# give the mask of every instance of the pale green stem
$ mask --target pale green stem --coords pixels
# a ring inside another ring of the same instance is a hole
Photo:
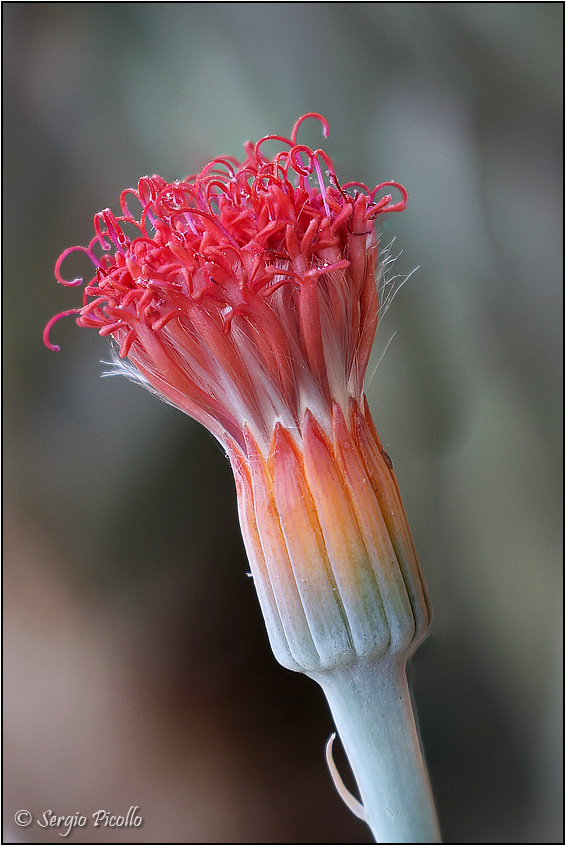
[[[358,785],[367,823],[371,828],[377,843],[424,843],[435,844],[441,842],[431,789],[421,749],[405,672],[406,659],[402,656],[389,656],[376,660],[360,661],[312,677],[323,687],[340,737]]]

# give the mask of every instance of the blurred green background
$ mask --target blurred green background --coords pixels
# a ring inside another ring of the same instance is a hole
[[[56,842],[54,829],[19,829],[12,822],[16,810],[90,815],[102,808],[121,815],[136,804],[145,821],[141,829],[75,829],[71,842],[370,843],[370,831],[350,815],[335,793],[323,761],[323,745],[333,727],[322,694],[310,680],[280,668],[271,656],[238,530],[232,472],[213,438],[193,422],[122,378],[101,379],[108,342],[63,320],[52,333],[63,352],[50,354],[41,343],[42,327],[53,313],[77,305],[81,293],[56,285],[52,265],[65,246],[88,243],[96,210],[117,204],[120,191],[146,173],[181,178],[218,154],[240,155],[243,141],[271,133],[288,134],[298,115],[315,109],[329,119],[332,133],[326,144],[342,182],[399,180],[409,189],[409,209],[384,221],[382,245],[395,239],[396,274],[412,274],[381,323],[370,373],[395,334],[367,389],[378,430],[393,461],[436,611],[432,633],[412,661],[411,675],[445,843],[545,843],[562,841],[562,3],[325,3],[3,3],[4,48],[5,821],[7,842]],[[319,145],[319,128],[311,121],[300,140]]]

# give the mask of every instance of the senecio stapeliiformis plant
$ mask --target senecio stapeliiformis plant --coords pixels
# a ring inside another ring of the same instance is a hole
[[[378,320],[378,289],[381,272],[374,221],[381,215],[405,209],[406,189],[392,181],[371,189],[359,182],[340,185],[327,153],[297,143],[297,131],[307,117],[318,119],[327,138],[328,123],[313,112],[297,120],[289,139],[272,134],[246,146],[243,163],[229,156],[214,159],[200,173],[170,184],[160,176],[146,177],[120,195],[120,215],[107,209],[94,216],[95,235],[88,247],[71,247],[58,259],[54,273],[61,284],[75,287],[82,279],[64,280],[60,269],[66,255],[80,249],[92,260],[97,272],[84,289],[82,305],[54,317],[44,330],[47,347],[53,322],[73,313],[79,326],[93,328],[116,344],[118,369],[206,426],[224,447],[234,472],[242,533],[273,652],[282,666],[309,675],[322,686],[360,790],[361,804],[346,792],[333,765],[330,741],[326,755],[337,787],[351,808],[369,824],[378,843],[439,843],[437,822],[406,681],[405,664],[429,628],[430,605],[389,457],[383,450],[362,387]],[[261,150],[268,139],[284,148],[272,160]],[[389,188],[401,194],[394,203]]]

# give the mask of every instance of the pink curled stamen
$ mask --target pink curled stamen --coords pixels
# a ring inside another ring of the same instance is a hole
[[[350,181],[343,184],[342,188],[345,190],[351,188],[361,189],[365,194],[371,197],[372,192],[366,184],[362,182],[356,181]]]
[[[322,133],[324,138],[328,138],[330,133],[330,128],[328,122],[320,113],[310,112],[302,116],[296,121],[291,134],[291,143],[294,147],[296,143],[296,139],[299,128],[305,120],[312,118],[318,120],[322,125]]]
[[[232,157],[219,157],[214,159],[204,167],[200,174],[196,177],[195,184],[199,184],[211,175],[225,177],[229,179],[233,179],[236,172],[234,168],[238,163],[236,159]],[[220,168],[225,168],[225,172]]]
[[[383,209],[381,213],[400,212],[405,210],[407,205],[408,194],[405,188],[397,182],[393,181],[388,181],[382,183],[374,188],[369,194],[370,198],[373,204],[375,195],[381,190],[386,187],[395,187],[401,194],[402,199],[397,204],[390,205],[391,197],[389,194],[389,204]]]
[[[75,252],[82,252],[86,254],[96,268],[100,267],[101,262],[96,256],[93,251],[93,246],[100,243],[99,237],[95,236],[91,241],[88,247],[78,246],[74,246],[67,249],[59,256],[56,263],[54,273],[57,281],[65,287],[75,287],[83,283],[83,277],[78,277],[71,280],[67,280],[62,277],[61,270],[61,266],[66,257]]]
[[[289,167],[290,166],[289,151],[282,151],[278,154],[277,154],[273,161],[273,175],[277,180],[279,171],[281,171],[284,179],[287,180]],[[284,164],[281,162],[284,161]]]
[[[56,322],[63,318],[71,315],[72,314],[78,314],[81,312],[81,308],[76,308],[68,310],[59,313],[50,319],[45,327],[43,334],[43,341],[46,347],[52,351],[60,351],[60,346],[56,345],[51,342],[49,337],[51,329]]]
[[[103,250],[108,251],[112,249],[112,244],[124,256],[124,246],[128,241],[127,236],[122,232],[115,217],[109,208],[97,213],[94,218],[95,230],[101,246]],[[102,231],[102,224],[106,227],[106,231]]]
[[[315,156],[312,150],[307,145],[296,145],[289,151],[289,157],[291,165],[298,175],[308,177],[313,173]],[[307,163],[303,163],[299,157],[303,153],[307,158]]]
[[[269,160],[264,157],[260,152],[260,147],[266,142],[272,140],[280,142],[287,145],[292,146],[292,141],[280,135],[267,135],[260,139],[253,147],[253,157],[258,164],[266,164]]]
[[[128,195],[133,196],[140,205],[143,212],[143,203],[140,198],[139,191],[131,188],[123,190],[120,196],[120,207],[125,220],[139,227],[140,224],[128,207],[127,199]]]

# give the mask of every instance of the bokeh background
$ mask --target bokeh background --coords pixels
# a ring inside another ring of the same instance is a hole
[[[333,726],[321,693],[312,681],[279,668],[271,655],[240,540],[231,472],[217,444],[198,425],[122,378],[101,379],[108,342],[63,320],[52,333],[63,352],[50,354],[41,343],[42,327],[53,313],[77,305],[80,293],[56,286],[52,265],[65,246],[89,241],[94,211],[117,204],[120,191],[147,172],[180,178],[219,154],[240,155],[243,141],[271,133],[288,134],[298,115],[315,109],[328,117],[332,131],[326,144],[342,181],[398,179],[410,190],[408,210],[383,222],[382,245],[395,239],[396,271],[401,277],[419,267],[400,291],[380,326],[367,394],[383,441],[392,457],[437,615],[431,635],[412,661],[411,675],[445,843],[550,843],[562,841],[562,3],[325,3],[3,3],[4,62],[5,814],[7,842],[55,843],[57,830],[13,825],[16,810],[90,815],[102,808],[118,815],[137,805],[145,822],[140,829],[75,829],[68,842],[370,843],[370,832],[343,807],[326,772],[322,747]],[[304,142],[319,145],[318,125],[304,125]]]

